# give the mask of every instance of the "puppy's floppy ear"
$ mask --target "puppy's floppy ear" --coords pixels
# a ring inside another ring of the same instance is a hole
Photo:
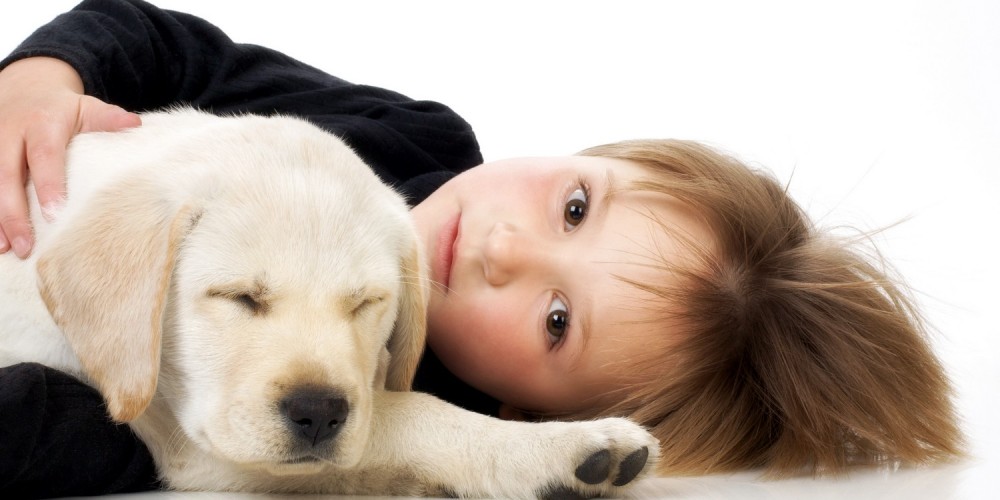
[[[425,346],[427,295],[425,285],[426,280],[424,274],[418,245],[414,239],[408,252],[401,260],[402,297],[400,297],[400,306],[393,332],[388,344],[388,350],[391,357],[386,380],[386,389],[394,391],[408,391],[411,386]]]
[[[131,179],[116,185],[114,190],[97,193],[87,206],[55,239],[52,245],[38,257],[39,290],[50,312],[79,359],[86,374],[104,396],[111,416],[118,421],[131,421],[145,410],[155,393],[160,363],[160,342],[164,305],[178,247],[199,216],[197,209],[164,198],[164,188],[147,179]]]

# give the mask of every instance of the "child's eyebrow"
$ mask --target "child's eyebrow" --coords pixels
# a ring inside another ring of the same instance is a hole
[[[569,356],[569,361],[567,365],[567,371],[571,373],[586,366],[585,359],[587,358],[586,353],[592,329],[592,311],[594,304],[594,300],[589,300],[586,304],[590,307],[581,307],[576,310],[580,311],[572,315],[570,326],[578,332],[579,340],[574,347],[572,352]]]
[[[593,211],[593,215],[599,218],[603,219],[607,213],[610,205],[612,202],[617,191],[616,181],[613,172],[611,168],[607,168],[605,172],[603,189],[603,193]]]
[[[582,358],[591,337],[592,327],[591,319],[594,305],[595,305],[596,301],[591,300],[589,305],[583,313],[580,322],[580,345],[577,356],[577,361]]]

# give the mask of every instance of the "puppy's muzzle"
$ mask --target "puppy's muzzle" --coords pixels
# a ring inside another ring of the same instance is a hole
[[[280,401],[279,407],[297,448],[303,451],[310,451],[332,442],[343,427],[349,414],[349,404],[340,392],[330,388],[303,387],[291,390],[288,395]]]

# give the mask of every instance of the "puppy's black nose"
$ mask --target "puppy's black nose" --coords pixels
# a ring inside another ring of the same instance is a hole
[[[338,393],[329,389],[307,388],[294,390],[280,402],[280,409],[294,435],[308,446],[316,446],[333,438],[342,427],[347,417],[349,409],[347,401]]]

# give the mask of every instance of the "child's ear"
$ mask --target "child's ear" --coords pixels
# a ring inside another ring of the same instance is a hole
[[[501,403],[498,416],[503,420],[518,421],[531,421],[533,420],[528,414],[505,403]]]

